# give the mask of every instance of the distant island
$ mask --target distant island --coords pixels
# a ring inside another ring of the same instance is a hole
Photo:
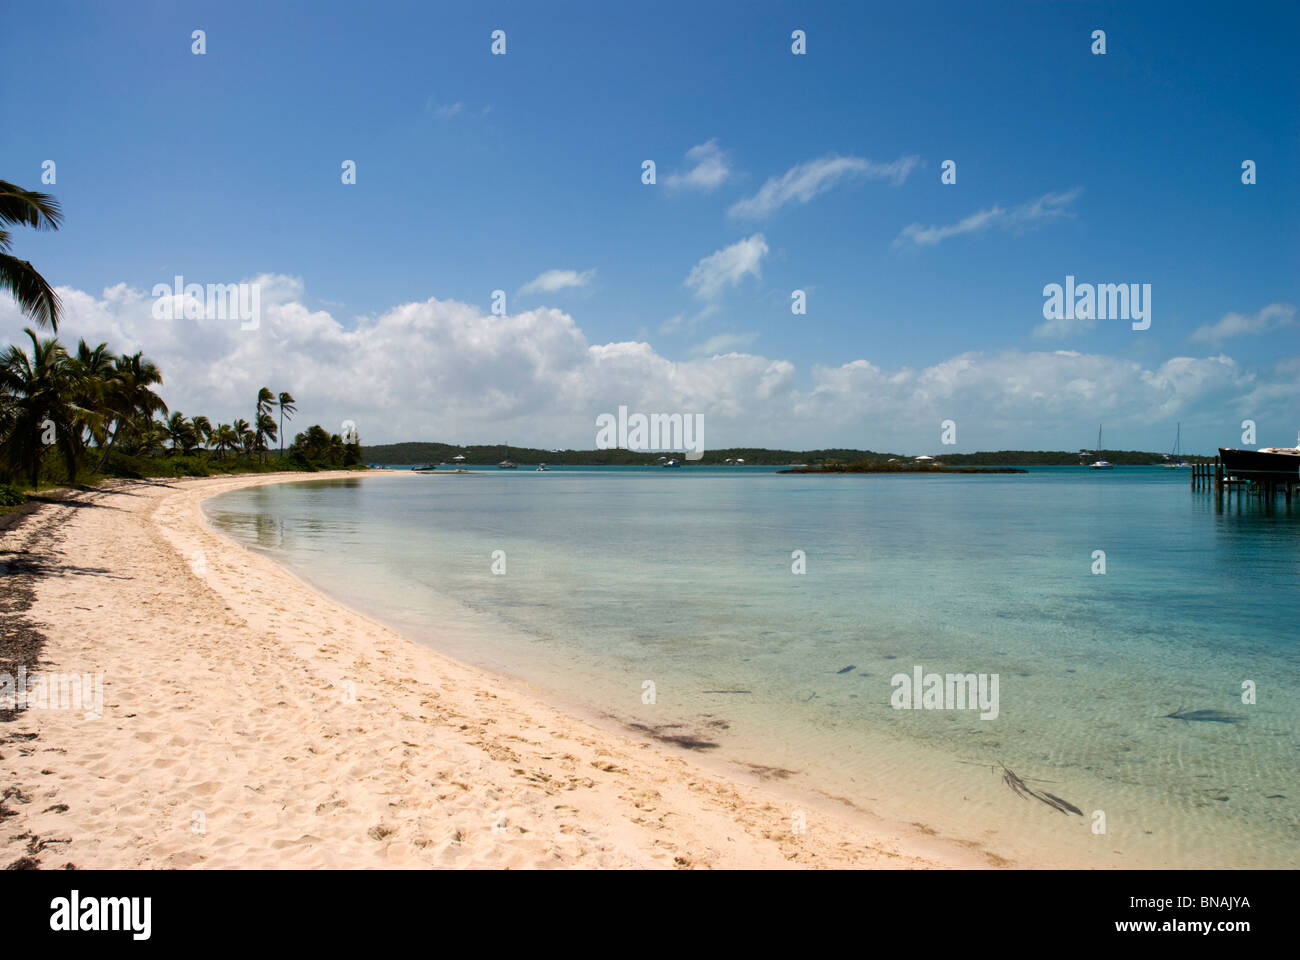
[[[934,461],[901,460],[895,459],[882,462],[878,460],[864,460],[848,463],[825,463],[815,466],[794,466],[777,472],[785,474],[821,474],[860,473],[883,474],[928,474],[932,473],[959,474],[1027,474],[1028,470],[1016,467],[955,467]]]
[[[372,464],[434,464],[451,462],[453,457],[464,456],[464,464],[494,464],[507,459],[522,465],[615,466],[655,466],[664,455],[682,460],[683,467],[738,465],[752,466],[813,467],[827,464],[886,463],[890,460],[912,462],[916,457],[897,453],[847,448],[796,450],[757,448],[728,448],[707,451],[700,460],[688,461],[679,453],[633,451],[625,449],[557,450],[499,445],[459,445],[437,442],[407,442],[363,447],[362,462]],[[1102,458],[1122,466],[1155,465],[1169,462],[1165,453],[1111,450],[1095,451],[1043,451],[1003,450],[962,454],[938,451],[931,454],[947,467],[977,466],[981,467],[1076,466]],[[1189,464],[1214,462],[1212,457],[1186,455],[1180,458]]]

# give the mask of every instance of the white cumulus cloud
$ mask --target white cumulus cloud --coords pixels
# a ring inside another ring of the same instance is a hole
[[[156,320],[149,294],[120,283],[96,295],[62,286],[65,315],[58,335],[67,344],[107,341],[114,352],[142,350],[160,365],[165,377],[161,393],[172,409],[222,422],[249,416],[259,387],[290,391],[301,409],[288,428],[289,437],[316,422],[336,432],[345,419],[357,422],[364,445],[417,439],[464,443],[507,441],[516,446],[593,448],[596,416],[624,405],[645,412],[702,413],[711,447],[755,445],[793,449],[846,446],[914,453],[940,453],[939,422],[956,420],[960,450],[1021,448],[1077,449],[1091,444],[1099,421],[1105,421],[1109,445],[1163,449],[1169,426],[1181,419],[1184,441],[1193,452],[1207,452],[1236,436],[1226,429],[1247,415],[1263,422],[1290,423],[1300,402],[1300,356],[1281,359],[1270,369],[1246,369],[1226,355],[1174,357],[1159,363],[1065,350],[962,353],[919,367],[886,367],[865,357],[800,370],[788,360],[745,352],[750,334],[724,334],[691,359],[671,360],[645,341],[592,343],[569,313],[548,308],[495,317],[470,304],[436,299],[394,305],[378,315],[343,320],[302,303],[306,293],[297,278],[262,275],[261,322],[256,330],[242,331],[238,319]],[[0,295],[0,342],[25,343],[21,328],[30,324],[10,298]]]

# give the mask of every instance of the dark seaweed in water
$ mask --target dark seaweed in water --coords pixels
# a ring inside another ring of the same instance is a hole
[[[849,665],[844,668],[837,671],[837,674],[844,674],[848,673],[856,668],[855,665]]]
[[[1082,816],[1083,812],[1077,807],[1069,802],[1062,799],[1046,791],[1042,791],[1044,797],[1049,798],[1065,810],[1078,815]]]
[[[1216,709],[1202,709],[1191,711],[1180,710],[1160,717],[1182,720],[1190,722],[1239,723],[1244,722],[1244,718],[1228,714]]]
[[[1003,782],[1016,794],[1024,799],[1033,798],[1064,814],[1072,813],[1076,815],[1083,816],[1082,811],[1073,804],[1045,791],[1038,791],[1029,786],[1024,779],[1019,776],[1004,764],[999,763],[1003,773]]]
[[[675,745],[688,749],[697,750],[705,750],[718,748],[719,744],[690,734],[678,735],[664,734],[662,731],[671,727],[680,727],[680,724],[654,726],[654,727],[639,723],[633,723],[626,725],[631,729],[644,734],[658,741]]]

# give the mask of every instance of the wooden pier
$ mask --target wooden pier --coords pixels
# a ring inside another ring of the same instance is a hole
[[[1300,483],[1280,482],[1259,482],[1226,475],[1220,458],[1216,457],[1213,463],[1193,464],[1191,468],[1191,490],[1196,491],[1212,491],[1219,502],[1237,496],[1239,503],[1243,498],[1255,499],[1265,502],[1273,502],[1280,492],[1283,496],[1287,505],[1291,504],[1294,496],[1300,495]]]

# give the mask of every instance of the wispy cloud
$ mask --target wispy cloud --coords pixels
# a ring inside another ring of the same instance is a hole
[[[1060,317],[1046,320],[1033,329],[1032,334],[1035,338],[1046,339],[1058,339],[1087,332],[1093,329],[1096,324],[1096,320],[1089,317]]]
[[[458,101],[453,103],[439,104],[433,96],[429,96],[426,100],[425,108],[426,112],[440,118],[447,118],[455,116],[461,113],[466,109],[464,104]]]
[[[719,311],[720,307],[714,303],[706,303],[699,311],[690,316],[681,313],[677,314],[660,324],[658,330],[659,334],[670,334],[682,331],[693,330],[701,322]]]
[[[713,336],[691,347],[690,353],[695,356],[712,356],[732,351],[738,347],[748,346],[758,339],[758,332],[747,332],[743,333],[721,333]]]
[[[728,179],[731,173],[731,169],[727,156],[718,146],[718,142],[716,138],[693,147],[686,153],[686,159],[691,166],[682,172],[675,172],[666,177],[664,182],[669,191],[692,189],[707,191],[715,189]]]
[[[805,204],[849,177],[891,181],[894,186],[900,185],[920,162],[918,156],[906,156],[890,163],[878,164],[864,158],[831,154],[817,159],[796,165],[783,175],[768,179],[754,196],[742,199],[730,208],[729,214],[736,217],[756,219],[767,217],[785,205],[795,202]]]
[[[991,228],[1018,231],[1034,229],[1043,223],[1074,216],[1072,205],[1082,192],[1081,186],[1064,192],[1051,193],[1009,209],[998,206],[980,210],[955,223],[941,226],[924,226],[916,222],[904,228],[892,243],[896,247],[910,243],[916,246],[933,246],[951,237],[981,232]]]
[[[1226,314],[1215,323],[1202,326],[1192,333],[1189,339],[1195,342],[1217,343],[1233,337],[1265,333],[1295,324],[1296,316],[1296,307],[1289,304],[1275,303],[1266,306],[1254,314],[1244,314],[1233,312]]]
[[[695,291],[696,296],[706,300],[715,299],[725,288],[737,285],[747,274],[759,279],[761,260],[769,251],[764,235],[759,233],[719,250],[700,260],[691,271],[683,284]]]
[[[554,269],[545,271],[519,289],[520,295],[537,292],[552,293],[568,288],[588,286],[596,273],[595,268],[583,271]]]

